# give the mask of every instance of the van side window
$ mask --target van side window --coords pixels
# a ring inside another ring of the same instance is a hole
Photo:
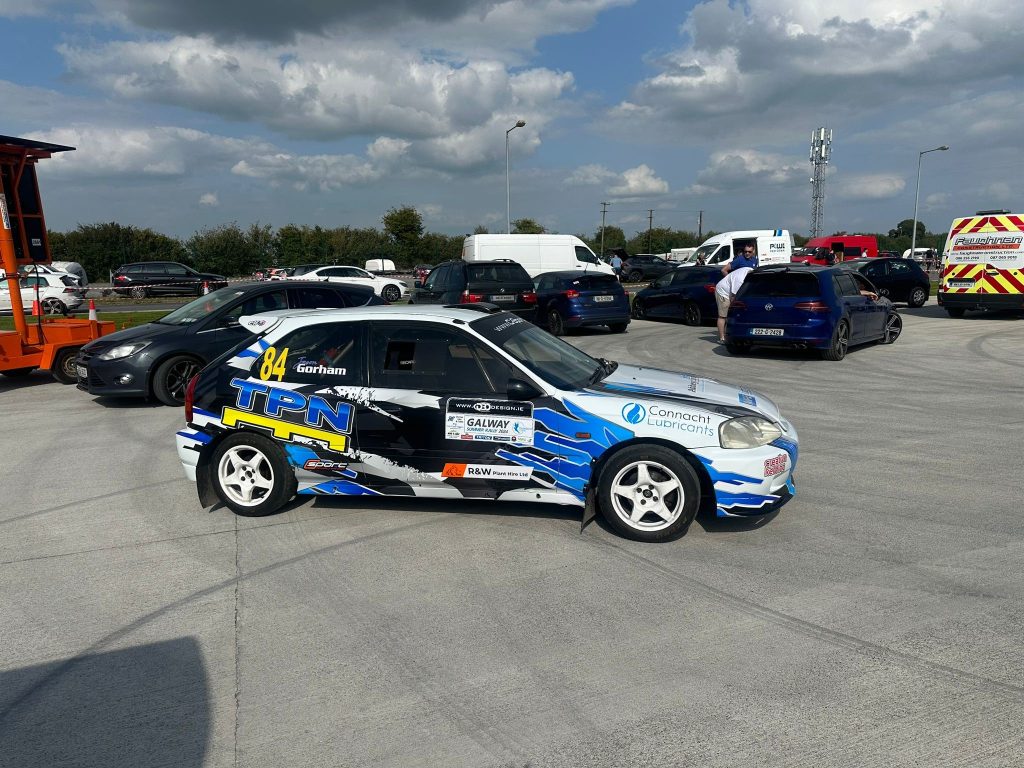
[[[581,246],[575,246],[575,252],[577,261],[585,263],[598,264],[598,259],[588,248]]]
[[[713,264],[725,262],[731,259],[731,245],[723,245],[712,257],[709,262]]]

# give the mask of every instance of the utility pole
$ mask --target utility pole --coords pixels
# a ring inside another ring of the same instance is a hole
[[[651,244],[653,221],[653,216],[654,210],[649,208],[649,225],[647,243],[647,252],[651,254]]]
[[[601,239],[601,251],[600,255],[604,257],[605,249],[605,224],[607,209],[610,203],[606,202],[601,202],[602,210]]]
[[[702,238],[702,228],[703,210],[699,210],[698,221],[698,243]]]
[[[824,184],[825,170],[831,155],[832,129],[821,127],[812,131],[810,154],[810,161],[813,165],[813,175],[811,179],[812,189],[812,207],[810,233],[811,238],[820,237],[823,225]]]

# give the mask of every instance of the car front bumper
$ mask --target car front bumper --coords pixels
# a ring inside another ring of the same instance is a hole
[[[790,426],[783,437],[768,445],[752,449],[729,449],[717,448],[701,449],[699,457],[707,472],[714,490],[717,517],[747,517],[762,516],[775,512],[796,495],[794,475],[798,454],[798,439],[795,429]]]
[[[115,396],[144,397],[149,394],[149,373],[151,366],[151,358],[144,353],[116,360],[105,361],[81,351],[75,361],[78,371],[77,388],[96,396]]]

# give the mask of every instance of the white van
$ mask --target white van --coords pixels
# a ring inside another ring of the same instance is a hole
[[[756,245],[759,266],[780,263],[790,263],[792,256],[792,238],[787,230],[776,230],[753,230],[725,232],[707,239],[696,251],[688,264],[692,265],[702,256],[705,264],[725,264],[731,261],[736,252],[742,251],[743,247],[752,243]]]
[[[375,273],[390,272],[396,272],[396,267],[394,261],[390,259],[377,258],[375,259],[366,260],[364,269],[369,272]]]
[[[669,253],[664,256],[666,260],[678,263],[686,263],[695,261],[694,256],[697,248],[693,247],[687,248],[672,248]]]
[[[599,260],[584,242],[575,236],[550,234],[482,234],[465,237],[462,259],[469,262],[503,259],[515,261],[523,266],[531,278],[546,272],[568,270],[592,271],[613,275],[611,266]]]

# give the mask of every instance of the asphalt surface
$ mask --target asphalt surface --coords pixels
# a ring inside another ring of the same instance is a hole
[[[896,345],[859,348],[838,364],[795,351],[731,358],[714,341],[715,329],[636,321],[625,336],[592,332],[570,338],[582,348],[613,359],[689,370],[754,387],[772,396],[801,432],[798,498],[762,525],[698,519],[683,539],[663,546],[624,541],[596,523],[581,534],[575,510],[512,504],[342,500],[306,500],[271,518],[241,519],[220,508],[203,512],[176,459],[172,435],[182,423],[180,412],[143,403],[102,402],[40,374],[0,384],[5,431],[0,496],[0,763],[4,766],[732,766],[1024,766],[1023,568],[1020,446],[1024,321],[1014,318],[949,319],[930,305],[905,312],[906,332]]]

